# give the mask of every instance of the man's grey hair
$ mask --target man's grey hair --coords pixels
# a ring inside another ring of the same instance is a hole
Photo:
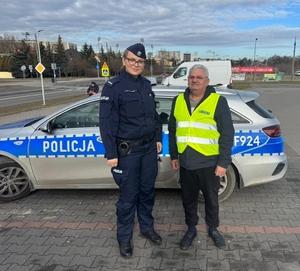
[[[209,72],[207,68],[208,67],[203,66],[205,65],[199,64],[195,64],[194,67],[193,65],[189,71],[189,75],[190,75],[192,71],[196,69],[200,69],[204,70],[205,73],[207,78],[209,78]]]

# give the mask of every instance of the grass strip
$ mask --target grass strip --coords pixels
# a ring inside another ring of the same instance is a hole
[[[84,93],[80,95],[72,96],[53,99],[47,100],[46,105],[44,105],[39,101],[40,102],[35,102],[22,104],[4,107],[1,108],[0,113],[0,117],[18,113],[20,113],[43,108],[47,108],[53,106],[70,103],[78,101],[87,97]]]

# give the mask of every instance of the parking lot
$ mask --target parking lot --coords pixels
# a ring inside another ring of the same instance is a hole
[[[206,232],[204,220],[204,204],[199,204],[199,216],[198,235],[189,251],[179,250],[179,243],[186,229],[179,190],[157,190],[154,211],[155,227],[164,240],[160,246],[155,246],[139,236],[138,223],[134,232],[133,243],[133,257],[126,260],[120,257],[116,237],[116,226],[115,203],[118,197],[118,190],[40,190],[32,193],[24,199],[8,203],[0,202],[0,271],[71,271],[128,270],[152,271],[156,270],[173,271],[185,270],[254,271],[300,271],[300,139],[299,113],[300,85],[271,85],[255,85],[253,90],[261,94],[258,100],[264,107],[271,110],[281,123],[281,127],[285,140],[285,149],[288,159],[288,170],[285,178],[279,181],[240,190],[236,189],[231,197],[220,205],[220,229],[228,243],[224,250],[216,248]],[[24,118],[47,114],[61,106],[1,117],[0,124]]]

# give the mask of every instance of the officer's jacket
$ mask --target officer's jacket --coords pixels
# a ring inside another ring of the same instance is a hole
[[[231,161],[231,149],[233,144],[234,130],[230,112],[226,98],[220,95],[217,105],[215,109],[214,118],[218,131],[220,135],[218,140],[219,148],[219,154],[215,155],[207,156],[196,150],[188,146],[184,149],[183,153],[179,154],[177,146],[176,137],[176,132],[177,128],[176,123],[176,119],[174,115],[174,110],[178,96],[176,96],[173,101],[169,121],[169,148],[171,160],[177,159],[179,158],[180,165],[190,170],[196,170],[194,169],[209,167],[218,165],[222,167],[227,168]],[[215,93],[215,89],[211,86],[208,86],[205,93],[203,98],[199,102],[197,106],[194,111],[195,112],[201,103],[202,103],[209,97],[211,93]],[[192,115],[191,110],[189,97],[190,91],[188,87],[184,93],[184,99],[186,103],[190,115]]]
[[[106,155],[107,159],[118,158],[117,145],[117,139],[132,140],[138,140],[149,137],[154,134],[157,142],[161,142],[162,134],[162,125],[161,120],[156,111],[155,100],[155,96],[150,83],[147,79],[141,76],[140,75],[137,79],[125,71],[121,75],[110,80],[103,87],[100,99],[100,132],[106,151]]]

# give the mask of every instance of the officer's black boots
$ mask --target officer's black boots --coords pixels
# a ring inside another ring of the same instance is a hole
[[[132,255],[132,248],[129,242],[127,243],[119,243],[120,253],[123,258],[130,258]]]
[[[153,230],[154,231],[146,232],[141,232],[140,236],[147,239],[152,243],[156,245],[157,245],[161,244],[162,240],[162,238]]]

